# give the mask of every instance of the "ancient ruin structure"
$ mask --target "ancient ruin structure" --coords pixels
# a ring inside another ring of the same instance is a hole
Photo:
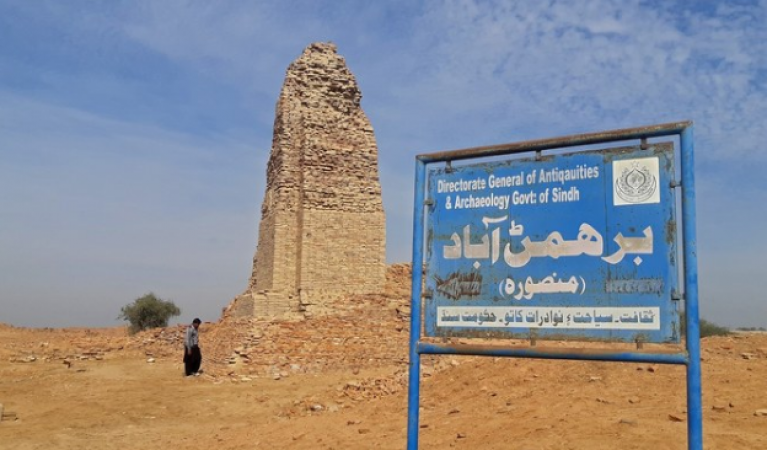
[[[275,316],[287,313],[320,314],[331,311],[334,302],[347,294],[381,293],[385,280],[385,222],[378,171],[377,145],[371,124],[360,106],[361,93],[354,77],[332,43],[315,43],[308,46],[300,57],[289,65],[277,105],[272,147],[267,169],[266,191],[262,206],[258,241],[249,288],[232,305],[236,316]]]

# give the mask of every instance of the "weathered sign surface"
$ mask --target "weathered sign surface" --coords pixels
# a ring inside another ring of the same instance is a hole
[[[665,143],[642,149],[638,146],[559,154],[431,169],[428,174],[428,199],[432,202],[426,215],[427,261],[426,273],[425,330],[427,336],[498,337],[531,337],[582,340],[612,340],[654,342],[678,342],[680,334],[676,295],[678,290],[673,145]]]

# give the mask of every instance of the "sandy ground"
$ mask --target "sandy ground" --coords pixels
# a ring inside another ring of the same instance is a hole
[[[68,365],[57,359],[18,362],[18,356],[62,338],[53,330],[29,330],[0,326],[0,402],[19,419],[0,422],[0,449],[144,449],[183,448],[248,449],[404,449],[406,444],[407,399],[405,387],[392,394],[363,399],[346,396],[347,387],[366,379],[391,379],[402,367],[311,375],[293,375],[277,380],[262,377],[233,383],[208,376],[184,378],[179,358],[163,357],[149,364],[144,353],[117,348],[96,359],[74,360]],[[466,357],[449,357],[448,367],[423,378],[420,439],[422,449],[464,448],[469,449],[687,449],[684,367],[662,365],[549,361]],[[767,417],[756,413],[767,408],[767,334],[750,334],[703,340],[704,442],[707,449],[767,449]],[[88,332],[91,345],[124,332],[116,329]]]

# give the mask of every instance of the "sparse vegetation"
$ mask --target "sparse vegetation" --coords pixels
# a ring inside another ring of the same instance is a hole
[[[700,336],[702,338],[713,336],[726,336],[732,333],[731,332],[730,329],[726,327],[718,325],[705,319],[701,318],[699,322]],[[682,333],[686,333],[686,322],[684,313],[680,314]]]
[[[165,300],[158,298],[155,294],[151,292],[141,297],[135,299],[133,303],[123,306],[118,318],[130,322],[129,330],[131,334],[150,328],[166,327],[170,318],[175,316],[179,316],[181,312],[179,308],[170,300]]]
[[[715,324],[715,323],[708,321],[704,319],[700,319],[700,337],[702,338],[712,336],[725,336],[731,334],[729,328]]]

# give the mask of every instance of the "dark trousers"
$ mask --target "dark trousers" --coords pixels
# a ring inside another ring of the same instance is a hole
[[[201,352],[199,346],[194,345],[191,349],[191,353],[185,345],[185,349],[183,361],[185,366],[185,375],[188,376],[195,374],[199,371],[202,359]]]

